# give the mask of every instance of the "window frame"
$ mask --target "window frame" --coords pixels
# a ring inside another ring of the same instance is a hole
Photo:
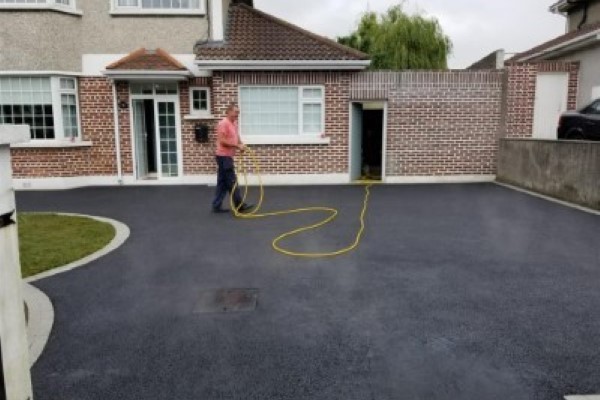
[[[193,116],[208,116],[212,115],[211,100],[211,92],[210,87],[202,86],[191,86],[189,89],[189,114]],[[207,105],[207,110],[194,110],[194,100],[193,96],[194,92],[199,92],[202,91],[206,91]]]
[[[316,86],[300,86],[299,89],[299,98],[300,102],[299,106],[301,114],[299,118],[300,129],[301,131],[300,135],[319,135],[323,134],[325,125],[325,91],[324,87]],[[304,105],[314,105],[317,104],[321,106],[321,119],[320,123],[321,131],[319,132],[304,132]],[[305,98],[304,95],[304,89],[321,89],[321,96],[319,99]]]
[[[4,9],[21,10],[51,10],[73,14],[81,15],[83,13],[79,10],[77,10],[77,0],[68,0],[70,4],[66,5],[62,3],[57,0],[45,0],[40,3],[15,3],[17,2],[9,3],[0,3],[0,10]]]
[[[42,144],[46,143],[48,144],[64,142],[82,142],[81,117],[81,113],[79,99],[78,81],[77,77],[71,76],[42,76],[38,78],[45,78],[50,80],[50,94],[52,102],[52,111],[54,138],[35,139],[32,135],[30,143]],[[62,107],[62,94],[75,95],[75,102],[77,118],[77,136],[73,137],[65,135]],[[61,89],[61,79],[66,79],[74,81],[74,89]],[[38,76],[31,76],[21,75],[19,76],[0,76],[0,78],[6,78],[10,79],[21,78],[30,78]]]
[[[74,77],[68,77],[60,76],[55,78],[57,89],[57,103],[60,107],[60,111],[58,111],[60,119],[60,131],[62,134],[62,140],[72,142],[81,140],[82,133],[81,130],[80,109],[78,92],[78,79]],[[62,99],[62,95],[74,95],[75,99],[77,136],[66,136],[64,124],[64,117],[62,108],[63,106]],[[71,90],[70,88],[64,89],[61,86],[62,79],[74,81],[74,86]],[[55,100],[54,97],[54,86],[53,89],[53,104]],[[57,113],[55,111],[55,119]],[[55,130],[57,125],[55,124]]]
[[[325,133],[325,125],[326,93],[324,85],[239,85],[238,90],[238,96],[240,108],[242,107],[242,90],[245,88],[255,89],[264,88],[293,88],[297,89],[298,103],[298,122],[297,133],[293,134],[271,135],[244,134],[243,129],[243,117],[241,112],[239,118],[239,127],[240,135],[246,140],[249,138],[254,138],[261,142],[264,141],[269,142],[271,138],[273,142],[279,142],[283,139],[290,139],[291,142],[303,142],[312,139],[322,138]],[[304,132],[304,104],[320,104],[321,108],[321,132]],[[321,99],[304,99],[303,94],[305,89],[321,89]],[[317,140],[318,143],[323,142],[323,140]]]
[[[204,0],[199,0],[199,8],[181,8],[177,9],[171,8],[142,8],[142,0],[137,0],[138,4],[135,6],[119,6],[118,1],[120,0],[110,0],[110,14],[113,15],[206,15],[206,6]]]

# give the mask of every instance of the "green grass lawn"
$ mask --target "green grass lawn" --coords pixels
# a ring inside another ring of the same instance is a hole
[[[83,217],[55,215],[57,214],[23,213],[18,215],[20,258],[23,277],[28,277],[64,265],[82,258],[106,246],[115,237],[115,229],[110,224]]]

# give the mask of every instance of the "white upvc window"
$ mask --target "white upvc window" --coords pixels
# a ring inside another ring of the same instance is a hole
[[[241,86],[240,91],[240,134],[247,136],[305,136],[320,137],[324,132],[324,87],[320,86]]]
[[[211,114],[210,91],[209,87],[190,87],[190,114],[196,116],[200,116],[205,115],[207,116]]]
[[[204,5],[204,1],[200,0],[110,0],[112,7],[112,13],[117,14],[202,14],[205,12]]]
[[[0,0],[0,9],[4,8],[15,9],[52,9],[60,11],[63,10],[69,12],[76,11],[76,0]]]
[[[77,79],[69,77],[32,77],[17,76],[13,77],[0,77],[0,124],[26,124],[30,126],[31,136],[32,141],[72,141],[80,139],[80,123],[77,88]]]

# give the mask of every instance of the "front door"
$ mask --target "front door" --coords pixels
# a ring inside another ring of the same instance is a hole
[[[179,102],[176,83],[170,84],[136,83],[131,85],[132,101],[133,144],[136,176],[137,180],[162,179],[180,177],[182,173],[181,158],[181,129],[179,113]]]
[[[560,115],[567,109],[568,91],[568,73],[540,73],[537,77],[536,85],[534,115],[533,137],[543,139],[557,139],[557,126]]]

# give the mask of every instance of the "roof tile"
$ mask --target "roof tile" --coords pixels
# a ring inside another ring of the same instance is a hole
[[[368,55],[340,44],[334,41],[310,32],[270,15],[243,4],[230,5],[226,38],[224,42],[197,43],[195,50],[198,60],[362,60],[370,59]]]
[[[562,44],[577,38],[594,31],[600,29],[600,21],[587,25],[578,30],[572,31],[548,41],[544,43],[526,51],[517,54],[506,62],[510,63],[520,62],[523,58],[531,56],[543,51]]]
[[[113,63],[106,67],[107,70],[142,70],[165,71],[182,71],[188,69],[165,51],[161,49],[151,51],[141,48],[129,54],[123,58]]]

